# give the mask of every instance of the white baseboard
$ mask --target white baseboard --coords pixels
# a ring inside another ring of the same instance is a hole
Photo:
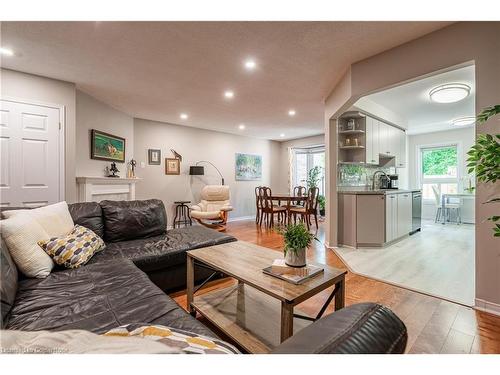
[[[475,304],[474,308],[481,311],[500,316],[500,304],[493,303],[482,299],[476,298],[475,300]]]
[[[255,215],[250,215],[252,216],[244,216],[231,218],[231,216],[228,220],[228,222],[242,221],[249,220],[253,220],[255,219]]]

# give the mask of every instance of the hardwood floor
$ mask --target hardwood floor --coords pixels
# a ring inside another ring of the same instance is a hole
[[[346,277],[346,305],[367,301],[376,302],[388,306],[403,320],[407,327],[409,336],[407,348],[407,353],[500,353],[500,317],[474,310],[464,306],[398,287],[349,272]],[[253,221],[228,222],[227,233],[233,235],[239,239],[257,244],[272,249],[281,250],[283,245],[281,236],[274,232],[258,228]],[[331,250],[324,247],[322,243],[315,241],[313,246],[308,255],[309,260],[331,265],[340,268],[346,268],[339,257]],[[328,289],[300,305],[302,311],[309,314],[315,314],[331,291]],[[230,279],[213,282],[206,290],[230,285],[235,282]],[[186,307],[186,298],[185,291],[172,296],[181,306]],[[321,226],[316,235],[322,242],[325,236]],[[326,313],[331,313],[334,308],[330,305]]]

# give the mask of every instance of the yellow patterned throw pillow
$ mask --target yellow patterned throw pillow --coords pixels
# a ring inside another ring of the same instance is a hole
[[[158,342],[167,346],[171,349],[176,349],[185,354],[238,354],[239,352],[235,347],[221,340],[170,327],[158,325],[146,325],[139,323],[135,323],[115,328],[103,334],[106,336],[123,337],[138,337]]]
[[[53,237],[48,240],[39,241],[38,244],[53,260],[57,264],[69,268],[77,268],[87,263],[92,256],[97,252],[103,249],[105,245],[102,239],[91,230],[80,225],[76,225],[71,232],[65,236]]]

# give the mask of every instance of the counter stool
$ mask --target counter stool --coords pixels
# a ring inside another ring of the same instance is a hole
[[[176,226],[180,227],[182,225],[186,226],[188,225],[192,226],[192,222],[187,204],[191,203],[191,201],[175,201],[174,204],[176,204],[175,215],[173,223],[173,228],[176,228]]]

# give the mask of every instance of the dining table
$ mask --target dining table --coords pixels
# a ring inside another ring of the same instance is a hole
[[[441,196],[441,209],[444,214],[445,210],[446,203],[448,203],[450,198],[460,199],[461,198],[475,198],[475,194],[473,193],[443,193]],[[446,224],[446,215],[442,214],[442,224]]]
[[[296,202],[295,204],[299,204],[301,202],[306,202],[309,196],[305,195],[300,196],[291,194],[272,194],[271,196],[271,200],[274,201],[278,201],[278,205],[282,206],[281,205],[281,201],[286,202],[287,219],[287,223],[291,223],[291,211],[290,209],[293,203]]]

